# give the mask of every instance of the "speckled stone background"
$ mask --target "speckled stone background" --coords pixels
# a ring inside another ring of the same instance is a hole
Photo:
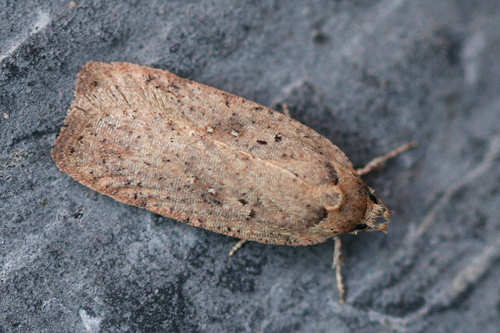
[[[459,0],[294,1],[10,1],[0,0],[0,332],[239,332],[498,332],[500,325],[500,2]],[[419,142],[419,148],[390,162],[386,168],[365,178],[395,211],[389,233],[345,236],[347,304],[339,305],[332,262],[333,242],[300,248],[247,244],[232,259],[226,255],[236,240],[176,222],[118,202],[87,189],[56,169],[49,152],[71,102],[77,72],[88,60],[125,61],[162,68],[273,107],[284,102],[292,107],[292,116],[323,134],[343,149],[357,166],[411,139]]]

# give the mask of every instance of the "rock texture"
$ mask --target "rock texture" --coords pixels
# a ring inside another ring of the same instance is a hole
[[[499,97],[500,85],[500,6],[497,1],[314,1],[238,1],[220,0],[211,2],[163,1],[140,2],[134,1],[0,1],[0,213],[0,331],[95,332],[149,331],[344,332],[394,331],[399,332],[496,332],[500,324],[500,167]],[[348,262],[344,270],[348,291],[346,305],[339,304],[331,262],[334,242],[308,247],[286,247],[247,243],[234,257],[227,258],[234,239],[169,220],[140,209],[121,204],[84,187],[58,171],[48,154],[71,102],[77,71],[89,60],[131,62],[160,68],[273,107],[286,102],[295,118],[318,131],[343,149],[357,166],[405,142],[415,139],[420,147],[394,160],[385,169],[364,178],[395,212],[388,235],[370,233],[343,237]]]

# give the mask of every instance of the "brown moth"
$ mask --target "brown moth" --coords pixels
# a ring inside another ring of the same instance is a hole
[[[181,78],[169,72],[127,63],[108,63],[89,62],[78,75],[74,101],[52,151],[52,156],[58,167],[80,183],[122,202],[144,208],[159,214],[199,227],[241,239],[231,254],[246,241],[292,246],[317,244],[346,233],[386,230],[388,221],[391,213],[385,205],[359,177],[412,145],[406,145],[368,164],[366,168],[356,171],[346,155],[336,146],[313,130],[285,115],[243,98],[196,82]],[[341,300],[344,294],[340,270],[340,243],[338,243],[335,259]]]

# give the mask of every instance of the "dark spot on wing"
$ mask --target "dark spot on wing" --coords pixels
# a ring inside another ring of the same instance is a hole
[[[325,165],[325,166],[327,170],[327,177],[326,182],[328,183],[332,183],[335,185],[337,185],[339,181],[338,174],[336,169],[330,162],[326,162]]]

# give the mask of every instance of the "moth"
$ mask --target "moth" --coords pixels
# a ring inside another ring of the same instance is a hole
[[[340,298],[345,299],[341,271],[341,245],[339,235],[361,231],[386,231],[391,212],[370,187],[361,180],[360,176],[380,166],[388,159],[414,146],[407,144],[357,170],[344,153],[327,139],[289,116],[230,93],[179,77],[167,71],[126,63],[88,62],[78,74],[74,100],[51,154],[58,168],[82,184],[115,199],[191,225],[240,239],[233,249],[231,255],[247,240],[269,244],[297,246],[321,243],[336,238],[335,262]]]

